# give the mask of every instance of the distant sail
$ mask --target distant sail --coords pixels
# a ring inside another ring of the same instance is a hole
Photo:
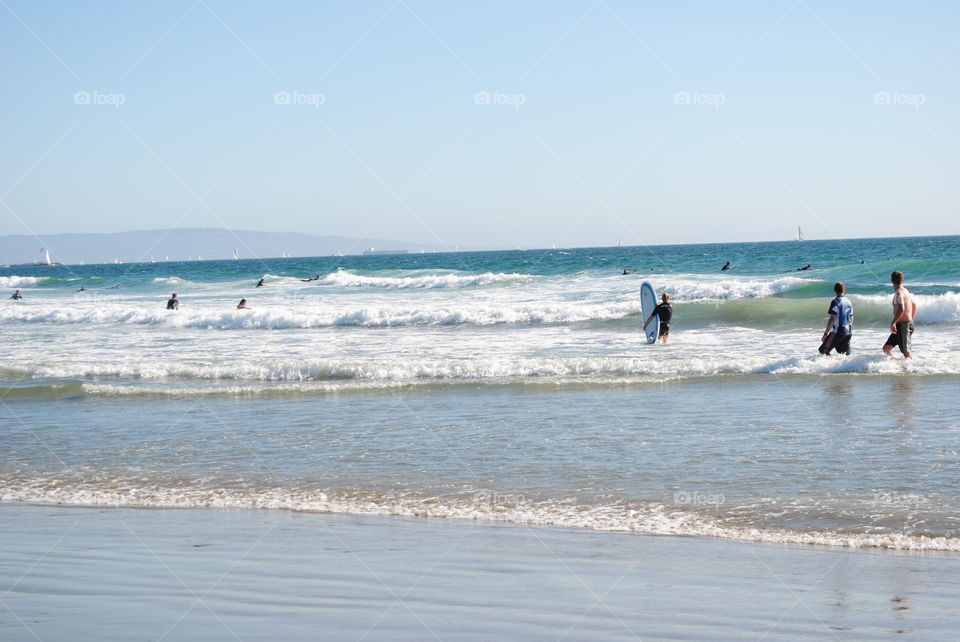
[[[238,252],[236,248],[233,249],[233,254],[232,256],[233,260],[239,260],[240,258],[239,252]]]
[[[797,234],[794,240],[797,241],[802,241],[806,240],[802,233],[801,227],[799,226],[798,225]]]
[[[46,248],[41,248],[41,257],[37,264],[41,265],[51,265],[52,263],[49,252]]]

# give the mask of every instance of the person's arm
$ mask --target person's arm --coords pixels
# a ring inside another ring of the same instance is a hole
[[[655,311],[648,317],[643,326],[645,330],[656,314]]]
[[[896,324],[901,317],[904,311],[904,309],[899,292],[893,299],[893,319],[890,326],[891,332],[895,334],[897,333]]]
[[[824,342],[831,332],[836,322],[837,316],[836,314],[830,314],[827,323],[826,327],[821,340]]]

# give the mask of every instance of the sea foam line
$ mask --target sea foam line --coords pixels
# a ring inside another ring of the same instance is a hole
[[[407,494],[398,496],[376,493],[329,491],[298,492],[282,489],[252,491],[218,488],[199,489],[195,488],[123,487],[123,481],[112,482],[118,489],[97,488],[93,483],[74,483],[52,488],[48,479],[41,482],[6,483],[0,497],[4,501],[85,506],[113,506],[163,508],[218,508],[284,510],[307,512],[450,519],[583,529],[595,531],[675,536],[711,537],[740,541],[919,551],[960,551],[960,538],[941,536],[930,537],[900,533],[878,534],[870,533],[806,532],[738,527],[719,523],[701,514],[653,503],[590,505],[577,504],[571,500],[528,502],[520,495],[510,495],[511,502],[500,504],[492,494],[480,491],[468,497],[417,497]]]

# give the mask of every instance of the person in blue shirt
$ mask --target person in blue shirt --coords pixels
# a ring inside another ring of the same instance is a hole
[[[829,356],[832,349],[839,354],[850,355],[850,344],[854,319],[852,303],[844,296],[846,291],[844,283],[839,282],[834,285],[834,291],[837,296],[832,300],[828,309],[829,318],[822,339],[822,344],[819,349],[820,354]]]

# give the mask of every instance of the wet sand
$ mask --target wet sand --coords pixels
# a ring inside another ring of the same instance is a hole
[[[867,640],[897,639],[956,640],[960,632],[960,556],[949,553],[921,553],[744,543],[698,538],[657,537],[452,521],[263,511],[207,509],[156,510],[87,508],[2,504],[0,508],[0,638],[7,640],[259,640],[274,639],[381,640],[467,639],[604,640]]]

